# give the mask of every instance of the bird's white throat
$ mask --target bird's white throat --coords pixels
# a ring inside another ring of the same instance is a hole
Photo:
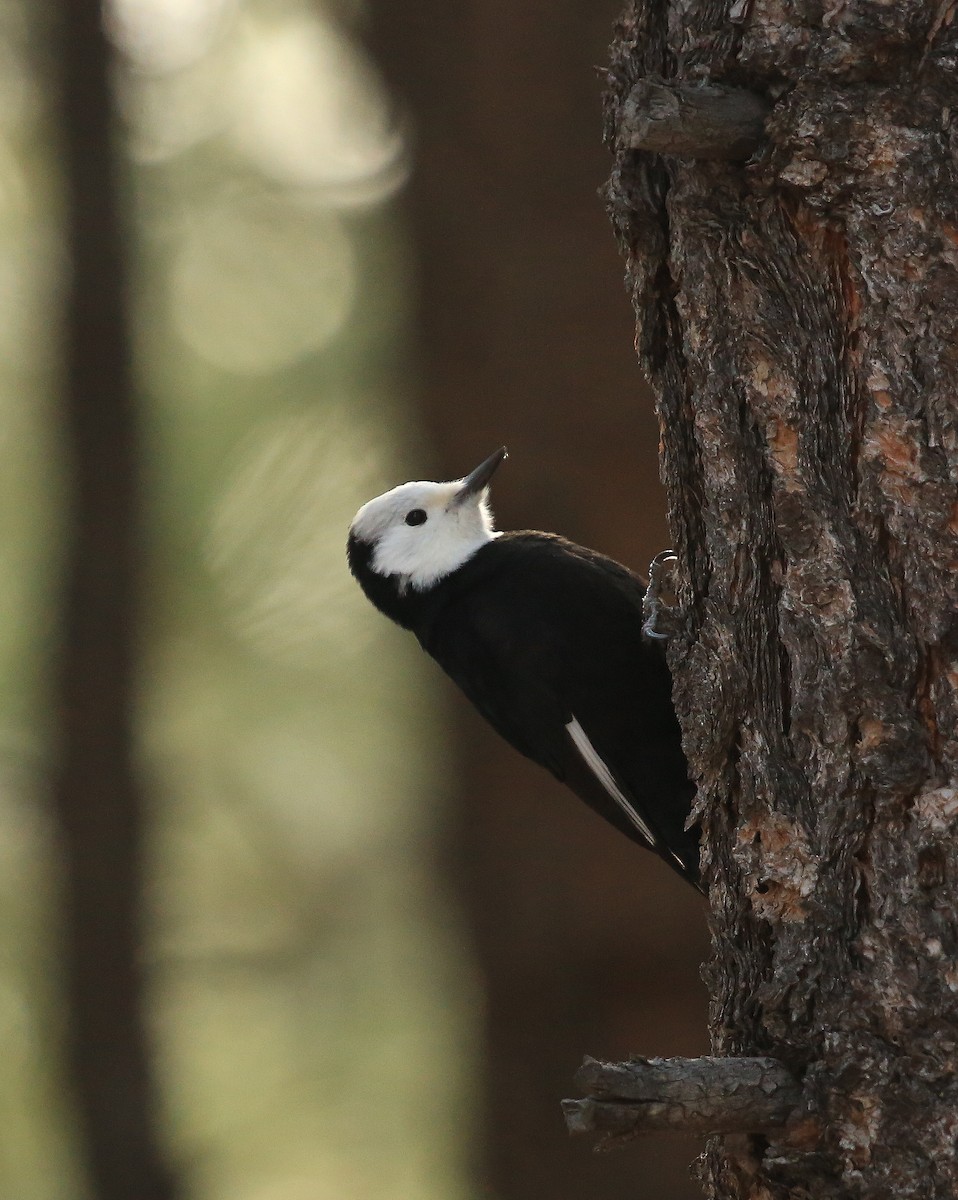
[[[427,590],[465,564],[478,550],[497,537],[486,491],[461,498],[463,480],[446,483],[411,482],[392,489],[362,506],[353,521],[350,531],[357,539],[373,547],[370,565],[373,571],[385,577],[395,577],[400,590]]]

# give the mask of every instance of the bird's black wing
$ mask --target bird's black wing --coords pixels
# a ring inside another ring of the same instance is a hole
[[[651,848],[694,883],[698,873],[697,831],[684,831],[693,795],[671,701],[671,680],[660,649],[641,640],[642,583],[621,565],[549,534],[507,534],[486,546],[439,590],[431,614],[418,632],[422,643],[496,730],[519,751],[548,769],[618,829]]]

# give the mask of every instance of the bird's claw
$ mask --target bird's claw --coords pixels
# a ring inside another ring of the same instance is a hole
[[[674,635],[678,628],[675,608],[662,599],[663,584],[673,571],[678,558],[670,548],[659,553],[653,559],[649,567],[649,582],[643,601],[643,635],[649,639],[667,641]]]

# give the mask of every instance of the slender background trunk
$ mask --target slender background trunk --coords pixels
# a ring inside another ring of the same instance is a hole
[[[109,82],[110,57],[96,0],[66,0],[58,10],[59,112],[63,151],[68,283],[65,299],[63,404],[66,524],[59,651],[54,673],[59,721],[52,793],[60,850],[66,1046],[76,1102],[82,1155],[96,1200],[170,1200],[175,1190],[156,1138],[154,1081],[144,1026],[141,933],[142,855],[142,800],[132,764],[140,522],[137,430],[126,297],[127,282]]]
[[[801,1077],[824,1132],[816,1144],[770,1144],[758,1138],[714,1140],[704,1174],[717,1197],[952,1197],[957,1191],[958,918],[958,253],[955,109],[958,26],[952,3],[858,4],[828,8],[799,1],[788,6],[640,3],[628,9],[614,44],[609,115],[614,135],[633,84],[642,77],[721,82],[750,88],[772,101],[767,142],[748,164],[693,161],[619,149],[609,198],[638,312],[640,358],[656,390],[686,632],[672,647],[676,695],[707,834],[706,875],[713,905],[712,1034],[717,1052],[774,1055]]]

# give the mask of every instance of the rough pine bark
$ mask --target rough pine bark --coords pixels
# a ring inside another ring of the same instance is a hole
[[[713,1139],[701,1170],[711,1197],[953,1198],[958,1192],[958,188],[958,28],[954,0],[820,4],[819,0],[650,0],[629,7],[617,31],[610,74],[608,127],[613,146],[627,100],[640,79],[747,88],[770,102],[765,142],[745,163],[671,157],[617,146],[609,200],[638,317],[637,350],[656,392],[684,628],[671,647],[675,692],[706,835],[705,872],[713,911],[712,1032],[715,1053],[777,1058],[801,1080],[822,1132],[801,1142],[743,1137]]]

